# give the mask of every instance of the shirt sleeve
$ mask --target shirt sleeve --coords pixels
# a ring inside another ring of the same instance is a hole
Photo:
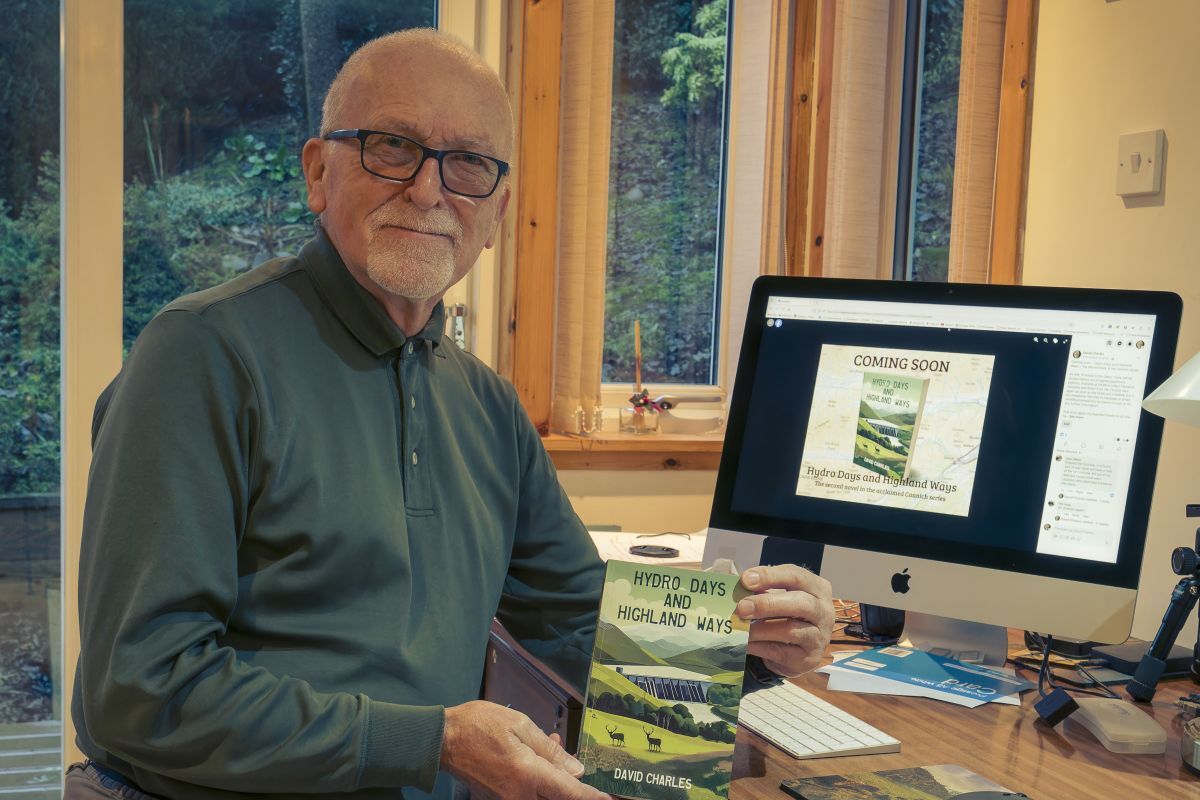
[[[553,465],[538,434],[518,402],[514,408],[522,468],[516,532],[512,556],[497,616],[506,629],[526,648],[584,694],[603,584],[604,566],[591,539],[562,488]]]
[[[253,382],[239,355],[203,316],[185,309],[161,313],[143,332],[122,372],[98,404],[81,554],[80,601],[81,648],[77,695],[82,740],[130,765],[135,773],[238,792],[344,792],[370,787],[416,786],[429,791],[436,777],[441,749],[443,708],[379,703],[362,694],[320,692],[304,681],[249,664],[219,642],[238,601],[238,549],[254,499],[253,476],[260,407]]]

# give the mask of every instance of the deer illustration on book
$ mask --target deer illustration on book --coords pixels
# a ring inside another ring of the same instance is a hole
[[[587,710],[579,739],[578,758],[584,765],[584,782],[617,796],[645,800],[725,800],[728,794],[749,625],[734,613],[738,601],[748,595],[736,575],[719,575],[667,567],[609,561],[588,685]],[[647,745],[626,747],[626,734],[635,738],[640,730]]]

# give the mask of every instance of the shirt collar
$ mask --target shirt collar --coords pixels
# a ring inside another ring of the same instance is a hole
[[[350,272],[326,234],[318,224],[317,235],[302,247],[299,258],[326,303],[342,323],[361,344],[379,357],[399,350],[412,339],[415,343],[428,342],[430,350],[443,358],[445,353],[439,352],[445,319],[444,304],[439,300],[423,330],[409,338],[388,316],[376,299],[362,287]]]

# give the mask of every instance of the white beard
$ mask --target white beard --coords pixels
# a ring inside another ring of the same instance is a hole
[[[406,242],[399,246],[392,245],[385,247],[373,239],[368,244],[366,271],[371,280],[390,293],[411,300],[427,300],[446,290],[452,283],[455,270],[455,256],[453,248],[441,243]]]

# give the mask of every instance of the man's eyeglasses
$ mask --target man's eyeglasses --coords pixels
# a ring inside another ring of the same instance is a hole
[[[509,171],[509,164],[492,157],[464,150],[440,150],[428,147],[408,137],[381,131],[362,129],[344,129],[330,132],[323,137],[327,140],[341,140],[356,139],[360,145],[360,162],[366,171],[380,178],[400,182],[413,179],[428,158],[437,159],[442,184],[450,192],[471,198],[486,198],[496,190],[502,177]]]

